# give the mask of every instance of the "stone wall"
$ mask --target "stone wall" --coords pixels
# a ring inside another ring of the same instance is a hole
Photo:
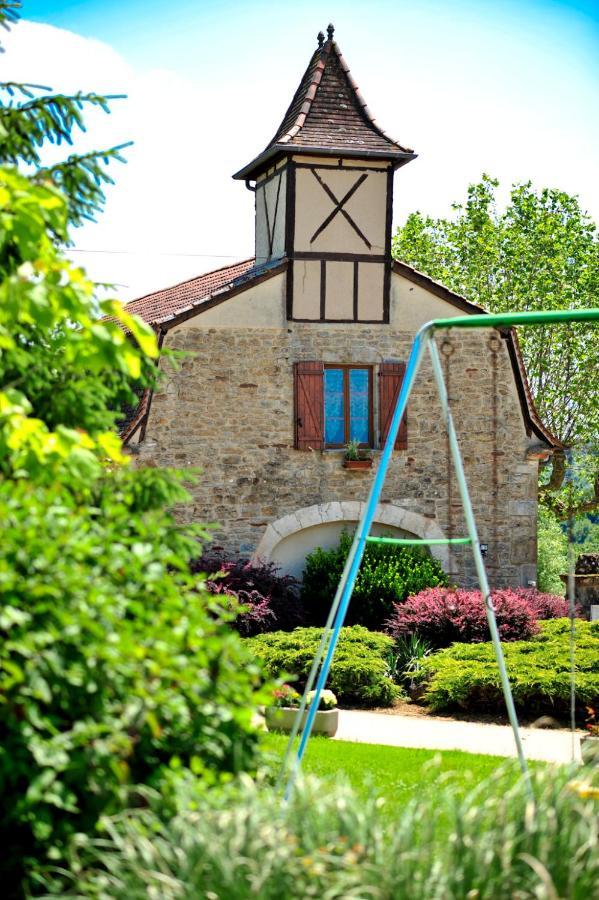
[[[300,360],[376,364],[386,359],[407,359],[413,335],[375,326],[288,323],[287,329],[203,328],[201,316],[168,333],[165,345],[190,353],[177,372],[168,371],[161,389],[154,397],[145,442],[138,447],[140,463],[203,468],[204,474],[193,490],[193,504],[180,512],[188,520],[219,523],[214,540],[232,554],[252,555],[269,524],[293,511],[332,501],[365,501],[375,471],[349,471],[342,467],[343,451],[301,452],[293,449],[293,363]],[[526,461],[527,438],[505,343],[496,333],[453,331],[437,338],[449,370],[449,389],[481,540],[489,544],[488,565],[492,584],[517,586],[535,578],[537,465]],[[448,536],[463,536],[465,532],[455,477],[449,478],[446,435],[428,360],[421,369],[408,411],[408,450],[395,452],[381,501],[422,515]],[[469,548],[450,552],[450,572],[457,583],[464,585],[476,582]]]

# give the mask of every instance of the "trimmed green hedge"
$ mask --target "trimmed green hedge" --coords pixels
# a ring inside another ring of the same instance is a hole
[[[503,644],[504,653],[515,702],[522,709],[531,713],[551,712],[566,713],[570,703],[570,623],[567,618],[539,622],[541,633],[529,640]],[[478,644],[456,643],[424,660],[421,665],[421,677],[426,683],[424,699],[435,710],[454,708],[485,710],[503,708],[503,697],[492,643]],[[575,679],[577,706],[594,705],[599,701],[599,622],[576,621]]]
[[[342,629],[327,685],[337,696],[340,704],[359,706],[390,706],[401,693],[400,689],[394,684],[389,672],[389,661],[393,651],[393,639],[381,633],[372,632],[360,625]],[[300,628],[290,632],[276,632],[263,634],[247,640],[256,656],[261,660],[267,673],[275,677],[295,678],[295,686],[303,688],[322,635],[322,628]]]

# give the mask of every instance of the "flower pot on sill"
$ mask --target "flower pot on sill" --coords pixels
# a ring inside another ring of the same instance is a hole
[[[582,760],[584,764],[599,766],[599,736],[591,735],[586,735],[581,738],[581,744],[580,742]]]
[[[344,459],[343,466],[348,469],[370,469],[373,463],[373,459],[369,457],[368,458],[358,459]]]
[[[274,730],[290,733],[297,713],[297,708],[285,707],[265,707],[265,719],[267,728],[270,732]],[[336,734],[338,723],[338,708],[328,710],[320,710],[316,712],[312,730],[312,734],[323,734],[332,737]],[[303,730],[307,716],[306,709],[299,731]]]

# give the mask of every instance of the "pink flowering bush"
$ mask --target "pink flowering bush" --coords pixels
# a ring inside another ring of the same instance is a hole
[[[396,639],[404,635],[417,634],[437,648],[445,647],[454,642],[476,643],[490,640],[490,635],[481,591],[443,588],[431,588],[410,597],[403,603],[394,605],[394,612],[385,624],[385,630]],[[501,589],[492,593],[499,633],[503,641],[525,640],[538,632],[537,616],[530,603],[517,592],[511,589]]]
[[[525,601],[531,608],[537,620],[544,620],[554,618],[565,618],[569,617],[569,601],[562,597],[555,595],[540,592],[535,588],[515,588],[512,592]]]

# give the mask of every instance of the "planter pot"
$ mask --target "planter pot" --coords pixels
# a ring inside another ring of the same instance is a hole
[[[266,727],[270,731],[281,731],[289,733],[293,726],[297,712],[297,708],[281,707],[266,707],[265,712]],[[338,723],[338,709],[320,710],[316,712],[312,730],[312,734],[322,734],[333,737],[337,731]],[[300,732],[304,727],[307,715],[306,710],[300,728]]]
[[[581,753],[583,764],[599,766],[599,736],[587,735],[581,738]]]
[[[373,462],[372,458],[366,458],[364,459],[351,460],[349,459],[344,459],[343,464],[344,468],[351,469],[371,469]]]

